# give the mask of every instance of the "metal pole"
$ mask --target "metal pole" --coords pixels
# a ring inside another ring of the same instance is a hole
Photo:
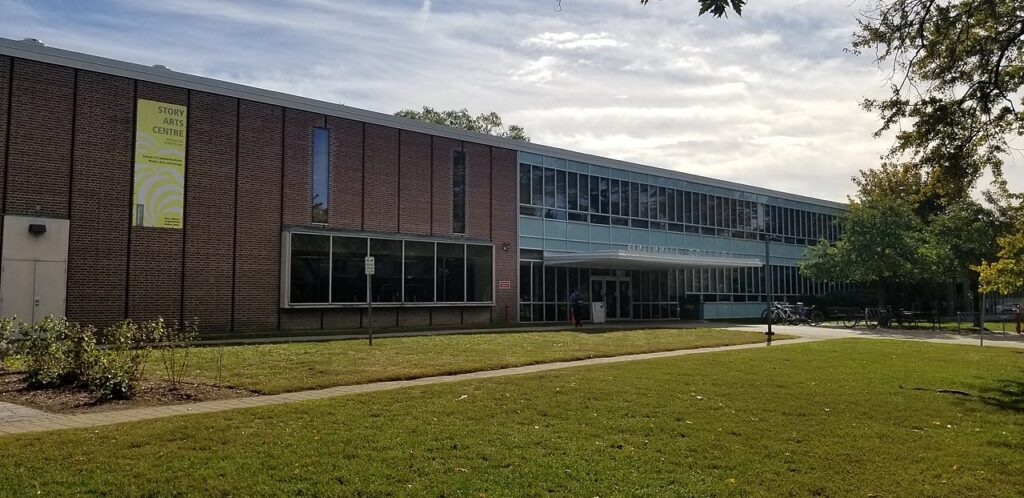
[[[984,346],[984,334],[986,329],[985,324],[985,316],[986,294],[981,292],[981,305],[979,317],[980,327],[979,333],[980,341],[980,346]]]
[[[765,274],[768,304],[767,305],[768,312],[767,316],[768,320],[766,336],[767,334],[767,346],[771,345],[774,333],[772,329],[773,316],[772,299],[773,299],[772,292],[772,281],[770,273],[770,237],[765,237]]]
[[[368,316],[368,334],[369,346],[372,346],[373,334],[373,326],[372,303],[372,276],[368,274],[366,275],[367,281],[367,294]]]

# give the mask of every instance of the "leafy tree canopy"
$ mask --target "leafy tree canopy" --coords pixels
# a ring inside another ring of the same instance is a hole
[[[915,214],[912,205],[904,199],[894,198],[877,198],[864,203],[856,202],[852,203],[848,212],[842,217],[843,237],[835,243],[822,241],[808,249],[800,266],[801,273],[815,280],[843,282],[854,282],[867,285],[879,284],[883,285],[919,281],[927,269],[921,265],[922,257],[921,248],[924,244],[923,225]]]
[[[1009,140],[1024,133],[1024,114],[1016,107],[1022,104],[1020,90],[1024,82],[1024,53],[1021,49],[1024,35],[1024,4],[1018,0],[875,0],[874,7],[861,13],[853,43],[854,52],[873,50],[877,64],[890,71],[890,95],[880,99],[866,99],[863,108],[878,113],[883,124],[876,134],[895,131],[896,139],[888,155],[898,157],[927,174],[928,187],[942,197],[961,197],[972,188],[986,169],[999,179]]]
[[[421,111],[410,109],[404,109],[396,112],[395,116],[410,118],[432,123],[500,137],[529,142],[531,138],[525,134],[525,130],[521,126],[515,125],[503,126],[502,118],[496,112],[482,113],[475,117],[470,114],[467,109],[439,111],[425,105]]]

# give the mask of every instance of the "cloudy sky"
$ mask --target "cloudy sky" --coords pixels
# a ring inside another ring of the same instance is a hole
[[[0,0],[0,36],[11,38],[37,37],[52,46],[146,64],[163,64],[173,69],[388,113],[407,107],[467,108],[474,113],[496,110],[509,122],[523,125],[534,142],[672,169],[840,201],[853,191],[849,177],[876,164],[891,140],[871,138],[877,119],[857,106],[864,97],[883,95],[886,82],[869,57],[846,54],[856,15],[866,0],[751,0],[743,17],[724,20],[697,16],[696,0],[661,0],[642,7],[637,0],[560,0],[560,10],[556,0],[297,0],[255,1],[200,0],[150,1],[124,0]],[[1012,164],[1007,168],[1012,187],[1024,186],[1024,174]]]

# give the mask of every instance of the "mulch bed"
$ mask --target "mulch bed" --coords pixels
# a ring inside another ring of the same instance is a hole
[[[87,390],[67,387],[52,389],[28,389],[21,374],[2,374],[0,378],[0,401],[12,403],[54,413],[84,413],[110,411],[144,407],[185,404],[197,402],[253,396],[255,393],[243,389],[192,383],[183,383],[175,387],[166,381],[148,380],[143,382],[140,391],[133,399],[100,401],[95,394]]]

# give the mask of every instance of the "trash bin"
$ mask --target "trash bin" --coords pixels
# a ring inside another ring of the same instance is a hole
[[[606,311],[604,302],[593,302],[591,305],[592,309],[591,318],[591,322],[597,324],[601,323],[605,323],[606,319]]]

